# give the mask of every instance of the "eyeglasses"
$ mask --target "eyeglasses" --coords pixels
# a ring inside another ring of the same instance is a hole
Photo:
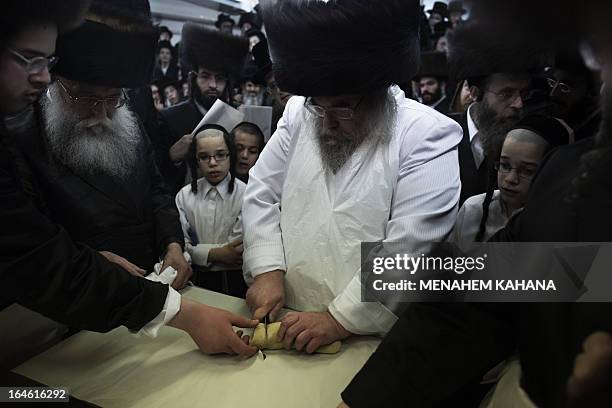
[[[108,110],[114,110],[120,108],[125,105],[128,99],[127,95],[123,89],[121,89],[121,94],[104,98],[99,98],[91,96],[74,96],[70,90],[62,81],[58,79],[57,81],[71,101],[71,102],[76,104],[79,103],[91,110],[95,108],[99,104],[104,104],[104,107]]]
[[[513,167],[510,163],[503,161],[496,161],[494,165],[495,170],[505,174],[509,174],[512,170],[516,170],[518,178],[524,181],[530,181],[535,175],[537,169],[533,169],[521,167]]]
[[[512,104],[520,97],[523,101],[531,99],[534,96],[535,92],[534,90],[516,90],[495,92],[487,89],[484,91],[492,94],[496,96],[498,100],[502,103]]]
[[[553,78],[547,78],[547,80],[548,84],[551,89],[555,89],[555,88],[559,89],[562,93],[567,94],[571,92],[572,92],[573,88],[569,85]]]
[[[194,71],[190,71],[190,73],[198,78],[198,79],[207,80],[207,81],[214,78],[216,82],[227,82],[228,78],[227,76],[220,74],[213,74],[205,72],[201,72],[199,73]]]
[[[311,98],[307,98],[304,104],[305,108],[311,113],[320,118],[325,118],[326,115],[329,114],[333,115],[336,119],[341,120],[351,120],[354,116],[357,109],[364,99],[363,96],[353,108],[325,108],[321,106],[312,103]]]
[[[30,75],[35,75],[39,74],[46,69],[51,70],[59,60],[59,57],[55,56],[44,57],[42,56],[37,56],[29,59],[13,49],[7,48],[7,51],[17,58],[17,60],[23,64],[26,72]]]
[[[221,163],[219,162],[224,162],[229,157],[229,153],[227,152],[220,152],[213,155],[202,154],[197,157],[198,161],[201,161],[206,163],[210,163],[211,159],[214,158],[216,162]]]

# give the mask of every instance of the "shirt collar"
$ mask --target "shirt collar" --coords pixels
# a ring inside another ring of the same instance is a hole
[[[468,108],[467,113],[467,119],[468,133],[470,141],[471,142],[476,134],[478,133],[478,129],[475,123],[472,118],[471,110],[474,105],[475,104],[471,104]]]
[[[226,200],[225,199],[228,193],[228,187],[231,176],[229,172],[224,179],[220,183],[215,186],[211,185],[205,177],[200,178],[201,185],[199,189],[202,193],[204,198],[207,196],[212,188],[216,188],[222,200]]]

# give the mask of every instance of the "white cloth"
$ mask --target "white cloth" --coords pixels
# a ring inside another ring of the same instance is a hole
[[[152,320],[140,329],[136,334],[154,338],[157,336],[160,328],[174,318],[180,310],[181,296],[176,290],[169,286],[169,290],[163,307],[160,313]]]
[[[473,243],[480,228],[480,224],[483,213],[482,206],[486,196],[486,192],[469,198],[464,203],[460,209],[457,218],[453,231],[449,240],[455,243],[461,248],[469,248],[471,243]],[[506,225],[506,220],[501,203],[499,190],[495,190],[490,204],[483,242],[487,240]]]
[[[382,304],[375,302],[361,302],[360,263],[360,241],[442,241],[449,234],[455,220],[460,189],[457,149],[462,133],[458,124],[432,109],[406,98],[399,88],[392,87],[398,107],[398,116],[390,142],[383,145],[360,147],[335,176],[327,176],[324,172],[310,124],[313,117],[304,109],[304,97],[292,97],[275,132],[251,172],[243,206],[244,243],[243,268],[248,284],[257,275],[277,269],[285,271],[286,306],[297,310],[310,311],[328,310],[348,331],[359,334],[387,332],[396,321],[395,315]]]
[[[171,287],[169,286],[169,291],[161,312],[151,321],[144,326],[137,334],[153,338],[156,337],[160,327],[166,324],[179,312],[180,308],[181,297],[179,293]],[[172,267],[168,267],[161,271],[161,262],[159,262],[154,265],[154,271],[144,278],[156,282],[160,282],[168,285],[172,284],[177,275],[177,271]],[[185,252],[183,254],[187,262],[191,263],[191,258],[189,254]]]
[[[467,114],[467,121],[470,144],[475,163],[477,168],[479,168],[485,158],[484,149],[481,136],[475,123],[472,117],[471,111],[473,104],[468,107]]]
[[[214,270],[222,270],[228,268],[221,265],[212,265],[208,260],[208,255],[211,249],[221,247],[242,237],[242,228],[241,211],[246,185],[238,179],[234,179],[234,189],[231,195],[228,191],[230,176],[229,173],[217,186],[213,186],[203,177],[198,180],[198,194],[192,194],[191,185],[184,186],[176,196],[176,202],[184,235],[186,251],[191,255],[194,264],[209,267]]]

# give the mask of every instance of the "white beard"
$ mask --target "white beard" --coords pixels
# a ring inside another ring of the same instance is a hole
[[[106,118],[102,120],[92,119],[79,120],[73,112],[69,102],[65,102],[59,94],[58,84],[52,84],[49,89],[50,97],[43,97],[41,101],[48,145],[54,159],[76,173],[82,175],[106,174],[119,179],[126,179],[135,172],[138,146],[141,141],[141,133],[136,118],[125,105],[115,111],[110,119]]]
[[[324,170],[328,173],[335,174],[342,168],[360,146],[366,144],[373,148],[380,144],[385,144],[390,141],[395,124],[397,106],[393,97],[388,93],[378,97],[379,100],[371,101],[365,124],[357,128],[355,134],[349,135],[339,131],[334,135],[323,127],[323,119],[315,117],[307,112],[309,118],[305,120],[311,124],[316,140]]]

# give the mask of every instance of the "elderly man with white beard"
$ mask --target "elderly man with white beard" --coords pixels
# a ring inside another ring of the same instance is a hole
[[[55,80],[40,101],[42,118],[42,140],[33,134],[20,140],[20,148],[31,166],[50,217],[65,228],[73,240],[81,242],[101,252],[108,260],[117,264],[130,273],[139,276],[151,271],[156,263],[162,259],[162,268],[173,267],[178,273],[173,285],[175,289],[182,288],[192,274],[191,268],[183,256],[183,235],[174,201],[167,193],[154,161],[154,155],[144,128],[128,107],[124,88],[143,86],[150,77],[151,61],[155,45],[155,30],[148,18],[148,2],[142,2],[142,9],[127,16],[119,16],[117,22],[100,23],[101,17],[88,16],[87,24],[58,38],[56,52],[60,61],[54,70]],[[106,7],[113,8],[112,1]]]
[[[270,0],[261,3],[276,80],[280,88],[298,96],[291,98],[274,134],[251,171],[243,208],[245,278],[250,285],[246,298],[256,320],[268,316],[274,321],[283,305],[297,311],[283,316],[279,335],[286,345],[311,353],[320,346],[356,334],[385,334],[397,320],[394,312],[380,302],[361,302],[360,243],[364,241],[392,241],[423,242],[443,240],[453,227],[460,191],[457,146],[461,139],[461,130],[457,124],[432,109],[406,98],[395,84],[407,81],[416,73],[419,58],[418,33],[419,1],[391,0],[383,2],[369,0],[329,1]],[[369,34],[364,36],[362,29],[369,26]]]

